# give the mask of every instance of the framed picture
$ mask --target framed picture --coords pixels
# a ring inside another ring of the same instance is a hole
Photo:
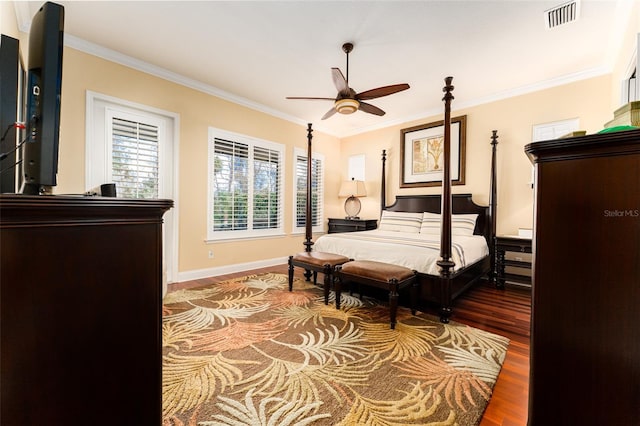
[[[401,168],[400,188],[439,186],[442,184],[444,161],[444,120],[401,130],[400,147]],[[465,185],[466,119],[467,115],[451,118],[451,166],[450,173],[452,185]]]

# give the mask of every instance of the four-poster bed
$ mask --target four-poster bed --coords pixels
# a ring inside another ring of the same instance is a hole
[[[450,154],[450,107],[453,87],[451,77],[446,77],[443,102],[445,102],[442,193],[437,195],[398,195],[392,204],[386,205],[386,150],[382,154],[381,205],[380,225],[377,230],[356,232],[345,234],[329,234],[321,236],[315,243],[313,250],[319,253],[330,253],[354,260],[367,260],[405,267],[418,272],[418,306],[433,302],[439,305],[440,320],[445,323],[450,320],[452,301],[485,275],[493,279],[495,264],[496,196],[496,159],[497,131],[493,131],[491,138],[492,149],[489,200],[490,206],[480,206],[473,201],[471,194],[451,194]],[[330,276],[342,262],[323,266]],[[325,280],[325,293],[331,283],[330,278]],[[310,235],[305,246],[310,247]],[[290,259],[290,275],[292,270]]]

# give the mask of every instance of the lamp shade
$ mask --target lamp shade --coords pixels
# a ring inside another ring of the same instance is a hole
[[[340,187],[338,196],[343,198],[352,196],[357,197],[366,197],[366,189],[364,181],[363,181],[353,179],[348,181],[343,181]]]

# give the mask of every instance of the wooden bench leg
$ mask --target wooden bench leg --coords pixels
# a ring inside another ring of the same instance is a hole
[[[293,260],[293,256],[289,256],[288,261],[288,277],[289,291],[292,291],[293,281],[294,271]]]
[[[398,282],[396,278],[392,278],[389,282],[390,291],[389,296],[390,320],[390,328],[395,329],[396,322],[396,318],[398,302],[399,295],[398,292]]]
[[[325,305],[328,305],[329,296],[332,277],[332,269],[331,265],[327,264],[325,264],[323,274],[324,272],[324,283],[323,287],[324,291],[324,297]],[[316,274],[318,273],[314,273],[314,282],[315,284]]]
[[[334,285],[335,285],[334,291],[335,293],[336,309],[340,309],[341,298],[342,278],[340,277],[335,281]]]

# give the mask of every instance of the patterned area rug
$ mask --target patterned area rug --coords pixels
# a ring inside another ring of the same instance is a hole
[[[163,339],[163,425],[246,425],[250,426],[327,425],[477,425],[485,409],[506,354],[507,338],[456,323],[440,324],[436,318],[420,313],[413,317],[408,309],[399,307],[396,329],[390,330],[388,308],[379,302],[343,291],[341,311],[334,304],[324,305],[321,288],[300,280],[294,281],[294,292],[288,292],[287,276],[280,274],[262,274],[232,280],[202,288],[169,293],[164,300]]]

